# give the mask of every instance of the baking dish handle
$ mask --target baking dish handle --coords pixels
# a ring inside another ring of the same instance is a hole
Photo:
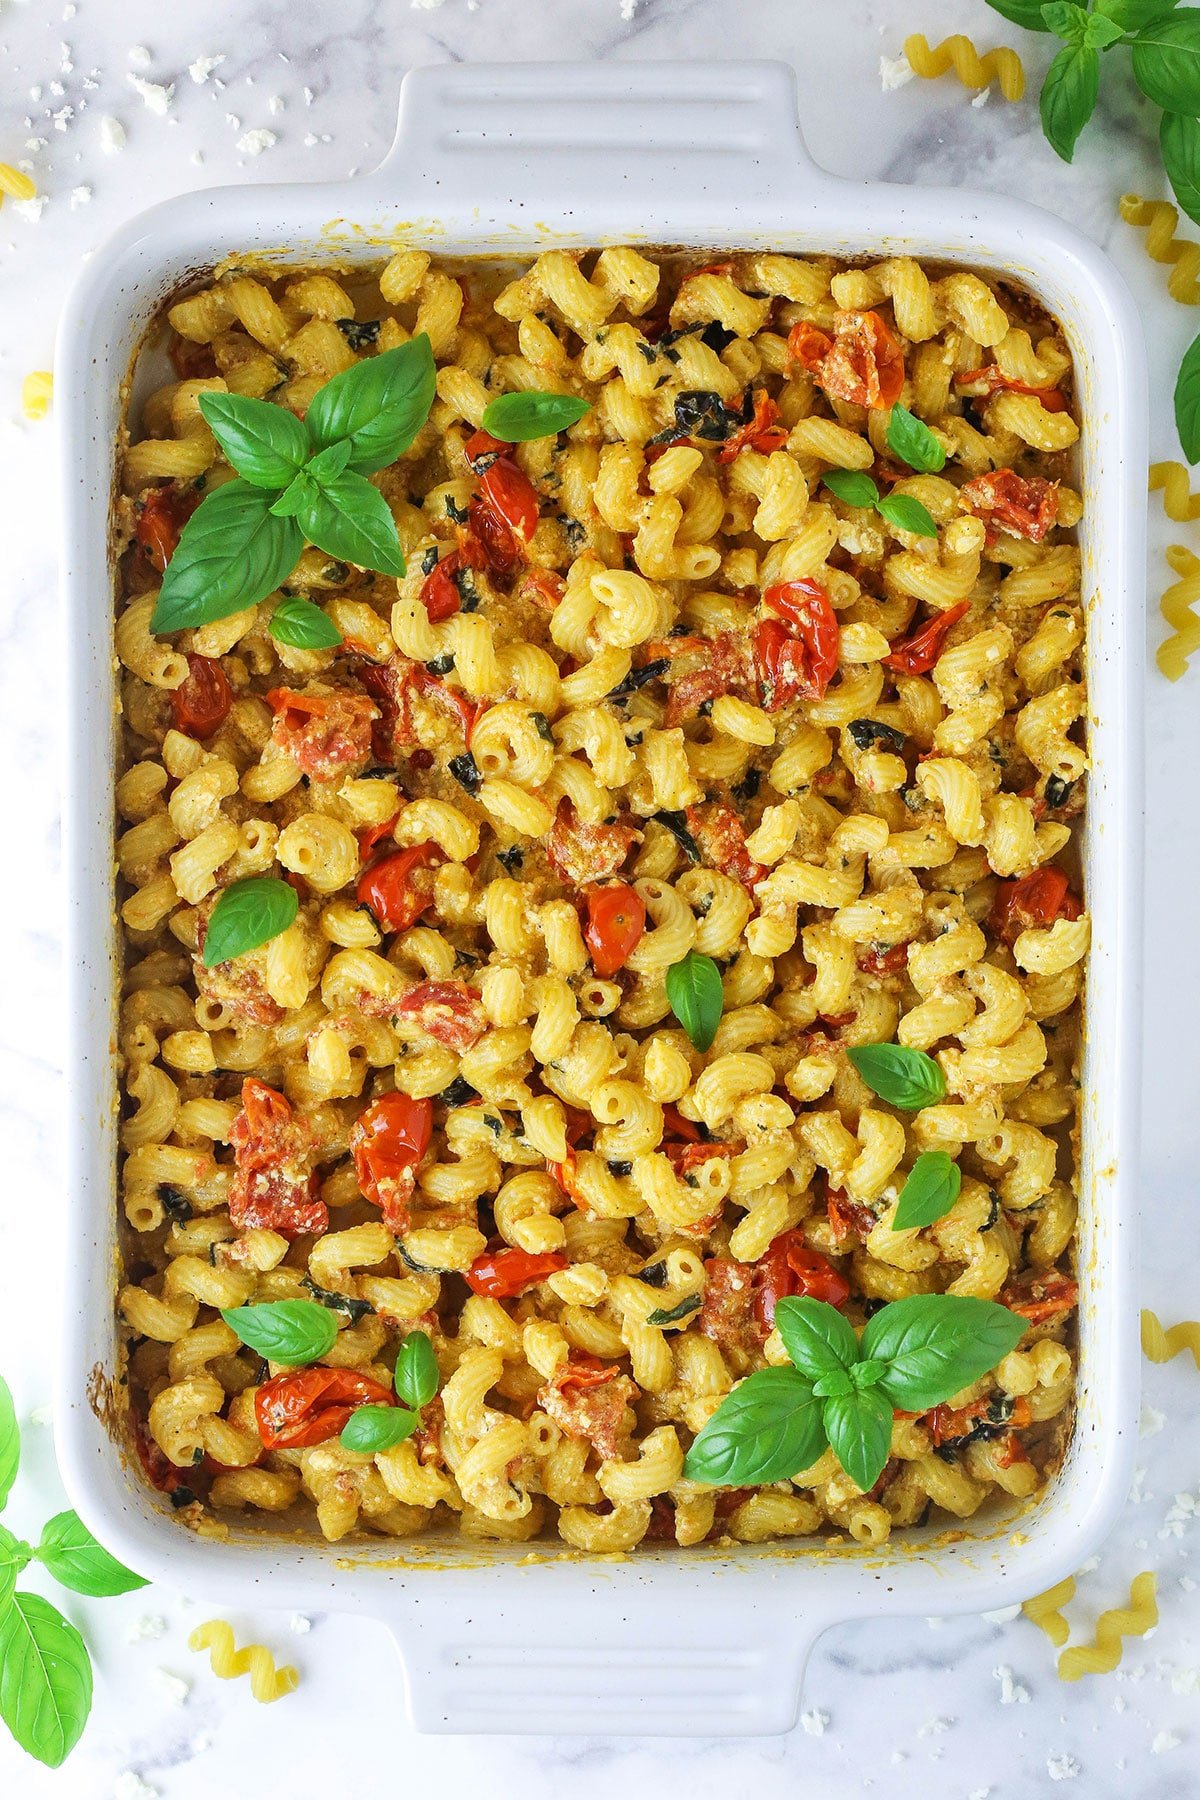
[[[807,189],[836,182],[813,164],[800,133],[794,71],[784,63],[733,61],[726,63],[560,63],[428,67],[411,70],[402,82],[397,133],[392,148],[370,181],[385,194],[418,189],[448,213],[465,210],[484,220],[491,212],[508,220],[589,213],[617,201],[626,218],[649,201],[669,202],[676,210],[694,206],[707,189],[724,195],[739,191],[754,205],[776,191],[796,203],[798,174]]]
[[[588,1596],[512,1595],[438,1600],[387,1618],[403,1657],[412,1723],[422,1732],[719,1737],[784,1733],[797,1723],[803,1674],[812,1644],[833,1619],[802,1616],[794,1603],[765,1608],[756,1599],[731,1628],[731,1609],[701,1578],[704,1593],[642,1594],[631,1608],[589,1603]]]

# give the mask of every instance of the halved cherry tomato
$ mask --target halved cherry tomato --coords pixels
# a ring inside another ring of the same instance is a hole
[[[519,467],[509,457],[500,457],[484,471],[481,482],[481,497],[492,514],[507,527],[521,548],[528,545],[535,533],[539,518],[538,494],[532,483]]]
[[[1078,1285],[1076,1281],[1053,1268],[1047,1272],[1018,1277],[1003,1289],[997,1297],[1001,1303],[1024,1318],[1032,1325],[1044,1324],[1053,1318],[1074,1309],[1078,1300]]]
[[[926,1420],[936,1446],[968,1436],[978,1421],[985,1418],[994,1401],[985,1397],[960,1408],[952,1408],[944,1403],[919,1416]],[[1031,1423],[1031,1411],[1027,1399],[1019,1398],[1013,1402],[1011,1414],[1005,1423],[1009,1429],[1020,1429]]]
[[[418,597],[432,623],[441,622],[457,613],[461,607],[461,595],[453,577],[465,563],[460,550],[452,550],[437,563],[423,582]]]
[[[327,1229],[329,1211],[318,1195],[316,1174],[307,1167],[313,1148],[312,1133],[306,1121],[297,1119],[286,1096],[254,1077],[246,1077],[242,1083],[241,1108],[231,1125],[229,1142],[234,1152],[235,1169],[229,1190],[229,1217],[238,1230],[268,1229],[290,1238]]]
[[[466,1274],[466,1282],[473,1292],[484,1297],[502,1299],[516,1296],[530,1286],[568,1267],[567,1257],[559,1252],[530,1253],[517,1248],[508,1247],[485,1253],[475,1259]]]
[[[511,451],[510,445],[494,437],[483,429],[478,429],[469,436],[464,445],[464,454],[469,465],[478,473],[484,472],[496,458]]]
[[[643,936],[646,928],[646,911],[644,903],[632,888],[622,882],[608,886],[590,888],[585,895],[588,918],[584,935],[595,972],[602,977],[611,976],[624,967],[629,956]]]
[[[574,1352],[566,1363],[559,1364],[550,1378],[550,1383],[561,1392],[573,1387],[584,1390],[602,1385],[613,1379],[621,1373],[619,1365],[605,1363],[585,1352]]]
[[[554,611],[565,592],[566,583],[562,576],[551,570],[540,568],[530,568],[519,579],[516,590],[517,595],[543,610]]]
[[[955,385],[964,387],[984,384],[989,393],[1004,390],[1037,397],[1046,411],[1059,412],[1066,410],[1068,402],[1061,390],[1051,387],[1038,387],[1004,374],[996,363],[955,375]]]
[[[413,1019],[429,1036],[446,1047],[460,1052],[473,1046],[486,1028],[487,1022],[478,993],[462,981],[427,981],[418,984],[407,992],[395,1007],[396,1015]]]
[[[547,1161],[547,1171],[566,1195],[577,1204],[581,1197],[577,1181],[577,1163],[573,1147],[569,1146],[562,1161]]]
[[[730,1158],[738,1154],[738,1146],[732,1143],[710,1141],[697,1143],[677,1144],[664,1139],[660,1148],[668,1159],[677,1177],[682,1178],[698,1165],[712,1158]]]
[[[164,486],[151,492],[143,503],[135,529],[135,538],[146,550],[155,569],[163,573],[177,546],[183,527],[205,496],[196,488],[182,491],[172,486]]]
[[[389,821],[373,826],[361,828],[356,834],[361,858],[365,862],[371,857],[377,844],[392,836],[401,814],[398,810]]]
[[[705,1140],[698,1124],[684,1117],[673,1104],[663,1105],[664,1133],[688,1142],[697,1143]]]
[[[813,375],[815,382],[831,396],[874,409],[887,409],[899,398],[904,382],[904,360],[898,341],[882,318],[875,312],[842,311],[835,318],[832,337],[803,321],[788,335],[789,354]]]
[[[839,1240],[852,1237],[864,1241],[877,1222],[874,1214],[869,1207],[850,1201],[843,1191],[830,1189],[827,1195],[827,1213],[830,1225]]]
[[[432,1103],[427,1099],[414,1099],[401,1093],[391,1093],[374,1100],[360,1115],[350,1132],[349,1143],[359,1187],[366,1199],[381,1208],[385,1225],[401,1234],[408,1226],[408,1206],[415,1184],[415,1172],[429,1144],[432,1131]]]
[[[219,661],[194,653],[187,653],[188,675],[179,687],[169,692],[176,729],[183,734],[204,740],[213,734],[226,719],[232,703],[232,691]]]
[[[732,807],[719,802],[706,803],[685,808],[685,820],[699,847],[705,862],[750,890],[764,878],[767,869],[752,858],[746,848],[746,835],[741,819]]]
[[[826,590],[814,580],[804,579],[770,586],[763,592],[763,604],[793,628],[788,631],[774,619],[760,620],[753,633],[755,663],[767,710],[775,710],[798,698],[821,699],[837,669],[840,649],[840,628]]]
[[[716,458],[717,462],[723,464],[729,463],[745,448],[751,448],[760,453],[767,454],[782,447],[788,437],[788,429],[778,423],[779,410],[775,401],[761,388],[754,390],[752,418],[736,429],[725,441]]]
[[[1005,942],[1011,944],[1022,931],[1033,927],[1047,928],[1060,918],[1076,920],[1082,911],[1082,902],[1070,888],[1067,874],[1058,866],[1046,865],[1025,876],[1000,883],[988,920],[989,927]]]
[[[431,696],[452,714],[462,733],[465,745],[469,748],[471,735],[475,725],[487,709],[486,705],[473,703],[461,690],[450,687],[436,677],[429,675],[422,665],[414,665],[413,684],[416,691]]]
[[[385,856],[362,872],[356,887],[357,904],[367,906],[385,931],[396,932],[408,930],[433,902],[433,882],[427,874],[446,860],[439,846],[428,842]]]
[[[990,526],[1030,541],[1040,542],[1055,523],[1058,511],[1058,489],[1056,484],[1039,477],[1022,477],[1009,467],[981,475],[963,484],[959,491],[959,499],[968,511],[981,518]]]
[[[941,654],[944,640],[951,629],[969,610],[970,600],[964,600],[936,615],[912,636],[895,641],[891,646],[889,655],[882,659],[884,666],[897,672],[915,675],[927,673],[935,664]]]
[[[324,1442],[338,1435],[354,1411],[362,1404],[395,1405],[395,1396],[382,1383],[351,1370],[313,1367],[279,1375],[262,1384],[255,1393],[255,1418],[261,1440],[266,1450],[307,1447]]]
[[[766,1253],[754,1266],[755,1295],[754,1306],[755,1318],[769,1331],[774,1325],[776,1304],[781,1299],[795,1295],[815,1298],[839,1308],[849,1296],[849,1284],[826,1258],[808,1247],[800,1230],[789,1230],[773,1240]]]
[[[134,1446],[147,1479],[156,1490],[170,1494],[185,1484],[185,1467],[172,1464],[160,1447],[150,1436],[146,1425],[139,1418],[134,1425]]]

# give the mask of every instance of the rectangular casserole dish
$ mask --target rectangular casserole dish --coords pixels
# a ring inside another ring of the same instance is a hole
[[[70,1236],[77,1258],[68,1286],[57,1417],[59,1457],[75,1504],[99,1537],[138,1571],[222,1604],[360,1611],[387,1621],[401,1645],[413,1722],[424,1730],[747,1734],[786,1730],[797,1718],[803,1665],[814,1639],[830,1624],[863,1615],[974,1612],[1025,1598],[1078,1566],[1105,1534],[1125,1495],[1138,1398],[1132,1184],[1136,1157],[1143,540],[1146,398],[1140,327],[1129,295],[1095,247],[1053,217],[995,197],[838,181],[812,166],[799,135],[792,71],[772,64],[470,66],[416,71],[404,80],[396,145],[375,174],[351,183],[222,189],[186,196],[138,217],[89,265],[62,319],[57,372],[64,483],[65,577],[73,666],[66,828],[71,887]],[[616,243],[773,249],[872,258],[899,252],[1012,275],[1061,320],[1074,356],[1082,419],[1083,553],[1093,765],[1084,869],[1092,921],[1080,1150],[1080,1368],[1077,1425],[1064,1468],[1018,1515],[986,1511],[951,1531],[907,1532],[877,1552],[817,1543],[639,1551],[632,1559],[584,1559],[559,1544],[478,1546],[461,1540],[340,1544],[237,1524],[226,1541],[189,1535],[124,1463],[111,1291],[116,1257],[114,1054],[117,968],[112,889],[114,693],[108,541],[115,441],[131,354],[165,294],[235,251],[301,264],[377,261],[397,239],[455,255],[515,255]]]

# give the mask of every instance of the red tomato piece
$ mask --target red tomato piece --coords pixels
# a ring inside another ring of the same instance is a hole
[[[625,966],[628,958],[644,934],[646,926],[646,907],[633,889],[623,882],[608,886],[592,888],[586,893],[587,921],[584,935],[595,972],[602,977],[609,977]]]
[[[970,609],[970,600],[964,600],[938,614],[915,633],[892,644],[889,655],[883,659],[884,666],[897,672],[917,675],[926,673],[933,668],[942,652],[944,641],[950,630]]]
[[[566,583],[562,576],[551,570],[540,568],[532,568],[525,571],[516,587],[517,597],[526,600],[543,611],[554,611],[565,592]]]
[[[179,380],[210,379],[217,376],[219,372],[212,345],[175,337],[169,347],[168,355]]]
[[[379,843],[392,836],[400,815],[399,810],[389,821],[374,826],[361,828],[356,834],[361,858],[365,861],[370,858]]]
[[[719,802],[687,807],[685,814],[687,825],[699,845],[705,862],[750,889],[766,875],[766,869],[751,858],[745,847],[745,833],[741,820],[732,807]]]
[[[751,448],[760,453],[767,454],[780,448],[786,443],[789,434],[786,427],[779,424],[779,410],[775,401],[761,388],[754,390],[752,418],[731,434],[717,453],[716,462],[723,464],[729,463],[745,448]]]
[[[792,329],[788,340],[789,354],[812,374],[815,381],[830,396],[874,409],[888,409],[900,398],[905,374],[903,355],[899,343],[883,319],[874,312],[839,311],[834,322],[832,338],[803,321]]]
[[[360,874],[356,889],[357,904],[366,906],[384,931],[399,932],[409,929],[433,902],[433,870],[446,860],[438,844],[428,842],[384,856]]]
[[[537,492],[530,480],[511,458],[501,455],[482,473],[480,497],[487,511],[506,528],[516,542],[517,554],[532,541],[539,519],[539,501]]]
[[[661,1146],[662,1151],[667,1157],[677,1177],[684,1178],[692,1168],[712,1158],[731,1158],[738,1153],[738,1146],[732,1143],[712,1141],[696,1143],[678,1144],[664,1140]]]
[[[978,1421],[986,1416],[994,1400],[985,1397],[960,1408],[952,1408],[944,1403],[933,1408],[922,1417],[929,1427],[935,1446],[968,1436]],[[1014,1401],[1008,1424],[1013,1429],[1020,1429],[1031,1423],[1031,1410],[1027,1400],[1019,1398]]]
[[[170,698],[176,729],[183,734],[203,740],[211,736],[226,719],[232,703],[232,691],[220,663],[215,659],[193,653],[187,653],[188,675],[179,687],[170,691]]]
[[[461,595],[453,577],[464,564],[462,553],[453,549],[436,564],[423,583],[418,596],[432,623],[440,622],[456,614],[461,608]]]
[[[696,1143],[704,1141],[698,1124],[684,1117],[674,1105],[668,1103],[663,1106],[664,1133],[687,1142]]]
[[[427,1035],[448,1048],[460,1052],[473,1046],[483,1034],[487,1023],[478,993],[460,981],[425,981],[408,990],[395,1009],[397,1015],[413,1019]]]
[[[497,456],[501,456],[510,451],[511,446],[494,437],[483,429],[478,429],[469,436],[464,445],[464,454],[469,465],[478,473],[482,473]]]
[[[829,1190],[827,1200],[827,1213],[831,1227],[840,1241],[853,1237],[864,1242],[877,1221],[869,1207],[853,1202],[840,1190]]]
[[[1006,1286],[997,1297],[1002,1304],[1023,1317],[1032,1325],[1043,1324],[1060,1315],[1074,1310],[1078,1300],[1078,1283],[1056,1269],[1043,1273],[1019,1276]]]
[[[559,1252],[530,1253],[511,1246],[484,1253],[475,1259],[466,1274],[466,1282],[473,1292],[484,1297],[501,1299],[515,1297],[532,1285],[568,1267],[567,1257]]]
[[[233,1121],[229,1140],[234,1152],[235,1172],[229,1188],[229,1218],[237,1230],[270,1229],[290,1238],[307,1233],[322,1233],[328,1226],[328,1208],[318,1196],[316,1174],[307,1167],[314,1147],[310,1128],[304,1120],[296,1118],[287,1097],[252,1076],[242,1084],[242,1108]]]
[[[773,1240],[764,1256],[754,1265],[755,1289],[754,1313],[759,1323],[769,1331],[774,1326],[775,1308],[780,1299],[797,1295],[822,1300],[836,1307],[842,1306],[849,1295],[849,1283],[825,1257],[809,1248],[799,1230],[789,1230]]]
[[[960,374],[955,377],[955,385],[965,387],[983,384],[989,394],[1001,390],[1036,396],[1046,411],[1059,412],[1068,409],[1065,395],[1057,388],[1040,388],[1003,373],[995,363]]]
[[[703,703],[748,687],[755,677],[745,634],[741,632],[722,632],[712,639],[683,637],[647,646],[647,661],[693,654],[703,656],[699,666],[671,679],[664,723],[670,728],[696,715]]]
[[[988,920],[989,927],[1006,943],[1012,944],[1024,929],[1050,927],[1058,918],[1077,919],[1082,911],[1082,902],[1071,889],[1066,873],[1055,865],[1046,865],[1021,878],[1000,882]]]
[[[908,943],[900,943],[883,949],[875,946],[859,953],[856,959],[858,968],[863,972],[879,976],[887,976],[902,972],[907,968]]]
[[[379,717],[378,709],[367,697],[341,690],[312,694],[280,687],[270,691],[266,697],[276,715],[272,732],[273,739],[311,779],[329,779],[349,765],[364,765],[372,752],[372,723]]]
[[[748,1351],[760,1341],[761,1334],[753,1318],[754,1270],[731,1258],[718,1256],[705,1261],[706,1281],[701,1307],[696,1319],[697,1330],[719,1345]]]
[[[821,699],[837,670],[840,650],[840,628],[827,592],[815,581],[804,579],[770,586],[763,593],[763,605],[781,617],[792,630],[786,633],[773,619],[761,620],[754,630],[755,663],[767,710],[775,710],[797,698]]]
[[[597,1360],[575,1352],[567,1363],[559,1366],[552,1378],[537,1391],[537,1403],[570,1438],[590,1441],[603,1460],[617,1457],[627,1408],[638,1392],[629,1378],[611,1365],[597,1365]]]
[[[404,1233],[409,1223],[409,1204],[415,1185],[415,1172],[429,1144],[432,1132],[432,1103],[427,1099],[415,1099],[399,1093],[391,1093],[374,1100],[360,1115],[351,1130],[349,1143],[359,1187],[366,1199],[381,1208],[384,1222],[396,1234]]]
[[[339,1435],[350,1416],[361,1404],[394,1405],[396,1397],[379,1381],[351,1370],[314,1367],[281,1374],[260,1385],[255,1394],[255,1416],[261,1442],[267,1451],[313,1446]]]
[[[634,828],[618,824],[590,823],[579,820],[572,804],[565,800],[559,806],[554,823],[545,843],[546,854],[551,866],[562,881],[579,887],[609,879],[617,874],[639,834]]]
[[[1058,489],[1056,484],[1039,477],[1024,478],[1009,468],[980,475],[965,483],[959,490],[960,501],[968,511],[986,521],[989,526],[1034,542],[1041,541],[1057,520],[1058,508]]]
[[[193,487],[183,491],[170,485],[152,490],[143,502],[135,529],[136,540],[144,547],[156,571],[163,572],[175,551],[184,525],[200,504],[205,494]]]

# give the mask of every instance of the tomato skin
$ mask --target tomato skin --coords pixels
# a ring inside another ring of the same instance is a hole
[[[634,828],[622,825],[592,824],[579,819],[571,802],[567,800],[559,803],[554,823],[544,845],[551,867],[562,882],[579,887],[615,876],[639,835]]]
[[[465,457],[472,469],[479,473],[483,472],[497,456],[505,455],[511,450],[511,446],[481,428],[470,434],[463,447]]]
[[[180,687],[170,691],[170,698],[176,729],[183,734],[203,740],[212,735],[226,719],[232,703],[232,692],[219,660],[188,652],[188,675]]]
[[[259,1386],[254,1401],[256,1425],[266,1451],[313,1446],[338,1435],[359,1404],[395,1405],[395,1396],[375,1379],[347,1369],[313,1367],[276,1376]]]
[[[990,529],[998,529],[1033,542],[1041,542],[1056,521],[1058,512],[1058,489],[1056,484],[1039,477],[1024,478],[1009,467],[980,475],[963,484],[959,491],[960,502],[967,511],[983,519]]]
[[[433,882],[418,883],[413,879],[419,872],[434,869],[446,860],[444,854],[436,844],[428,842],[384,856],[362,872],[356,887],[356,903],[367,907],[384,931],[397,932],[408,930],[433,902]]]
[[[775,401],[760,388],[753,391],[753,417],[731,434],[717,454],[716,461],[722,465],[733,461],[743,448],[751,448],[760,453],[767,454],[782,447],[789,436],[787,428],[778,423],[780,412]]]
[[[753,633],[755,662],[759,680],[765,692],[767,709],[772,711],[797,698],[822,699],[837,669],[840,650],[840,628],[826,589],[811,579],[770,585],[763,593],[763,604],[793,629],[788,633],[773,619],[760,620]]]
[[[147,552],[155,570],[163,573],[177,546],[184,525],[205,497],[199,490],[180,491],[170,485],[152,490],[144,502],[135,527],[135,537]]]
[[[501,1299],[514,1297],[535,1283],[568,1267],[567,1257],[560,1252],[530,1253],[516,1248],[509,1247],[484,1253],[475,1260],[466,1274],[466,1280],[473,1292],[484,1297]]]
[[[990,364],[955,376],[955,385],[963,387],[970,385],[985,384],[989,394],[999,391],[1007,391],[1036,396],[1046,411],[1058,413],[1067,409],[1067,401],[1061,390],[1054,388],[1040,388],[1003,373],[997,364]]]
[[[415,1172],[429,1144],[432,1133],[432,1103],[427,1099],[415,1099],[399,1093],[390,1093],[375,1100],[362,1112],[351,1130],[349,1143],[359,1187],[366,1199],[381,1208],[385,1224],[398,1234],[408,1228],[408,1205],[415,1183]]]
[[[897,340],[880,315],[872,311],[842,311],[835,318],[832,338],[804,321],[793,327],[788,340],[789,354],[813,375],[814,380],[831,396],[877,410],[890,408],[900,397],[905,375],[903,355]]]
[[[405,994],[396,1007],[396,1015],[413,1017],[425,1032],[436,1041],[459,1052],[473,1046],[486,1028],[486,1020],[478,993],[463,982],[446,980],[421,982]]]
[[[824,1301],[836,1307],[842,1306],[849,1295],[849,1283],[825,1257],[809,1248],[799,1230],[788,1230],[774,1240],[755,1267],[755,1285],[754,1314],[759,1323],[769,1331],[774,1328],[775,1309],[779,1299],[799,1295]]]
[[[660,1147],[668,1159],[677,1177],[684,1178],[692,1168],[712,1158],[731,1158],[738,1153],[738,1146],[732,1143],[710,1141],[697,1143],[677,1144],[664,1140]]]
[[[902,972],[907,967],[908,951],[907,941],[891,946],[887,950],[869,949],[859,952],[856,958],[858,968],[863,972],[879,976],[887,976]]]
[[[595,972],[602,977],[609,977],[624,967],[630,955],[644,934],[646,926],[646,908],[636,891],[623,882],[589,889],[585,896],[588,917],[584,935]]]
[[[766,875],[766,868],[753,860],[746,848],[745,833],[741,820],[733,808],[718,801],[685,808],[685,817],[688,828],[696,839],[705,861],[749,890]]]
[[[1055,1269],[1030,1276],[1018,1277],[1006,1286],[997,1297],[1000,1303],[1027,1320],[1030,1325],[1039,1325],[1074,1309],[1078,1300],[1078,1283]]]
[[[235,1173],[229,1189],[229,1218],[238,1230],[261,1228],[274,1230],[290,1238],[328,1228],[328,1209],[318,1195],[316,1173],[299,1173],[312,1149],[312,1133],[304,1119],[296,1119],[290,1101],[283,1094],[254,1077],[246,1077],[241,1088],[241,1109],[234,1119],[229,1140],[235,1159]]]
[[[487,468],[481,479],[481,498],[492,514],[506,526],[522,548],[532,540],[539,520],[539,502],[537,492],[530,480],[508,456],[501,456]]]
[[[969,612],[970,600],[964,600],[938,614],[915,633],[892,644],[889,655],[882,659],[884,666],[896,672],[917,675],[928,673],[934,666],[941,654],[944,640],[954,625]]]
[[[432,623],[441,622],[457,613],[461,607],[461,596],[453,577],[463,563],[461,552],[452,551],[438,562],[422,584],[418,597]]]
[[[617,1377],[621,1372],[619,1365],[605,1363],[585,1352],[573,1352],[566,1363],[558,1365],[549,1382],[561,1392],[569,1388],[584,1390],[600,1386]]]
[[[664,1133],[690,1143],[698,1143],[704,1141],[698,1124],[684,1117],[673,1104],[663,1105]]]
[[[550,569],[531,568],[524,573],[517,586],[517,595],[543,610],[553,612],[562,598],[566,585],[563,577]]]
[[[1032,927],[1047,928],[1060,918],[1076,920],[1082,911],[1082,903],[1070,888],[1066,872],[1054,865],[1045,865],[1026,876],[1000,884],[988,920],[989,927],[1005,942],[1011,945],[1022,931]]]

